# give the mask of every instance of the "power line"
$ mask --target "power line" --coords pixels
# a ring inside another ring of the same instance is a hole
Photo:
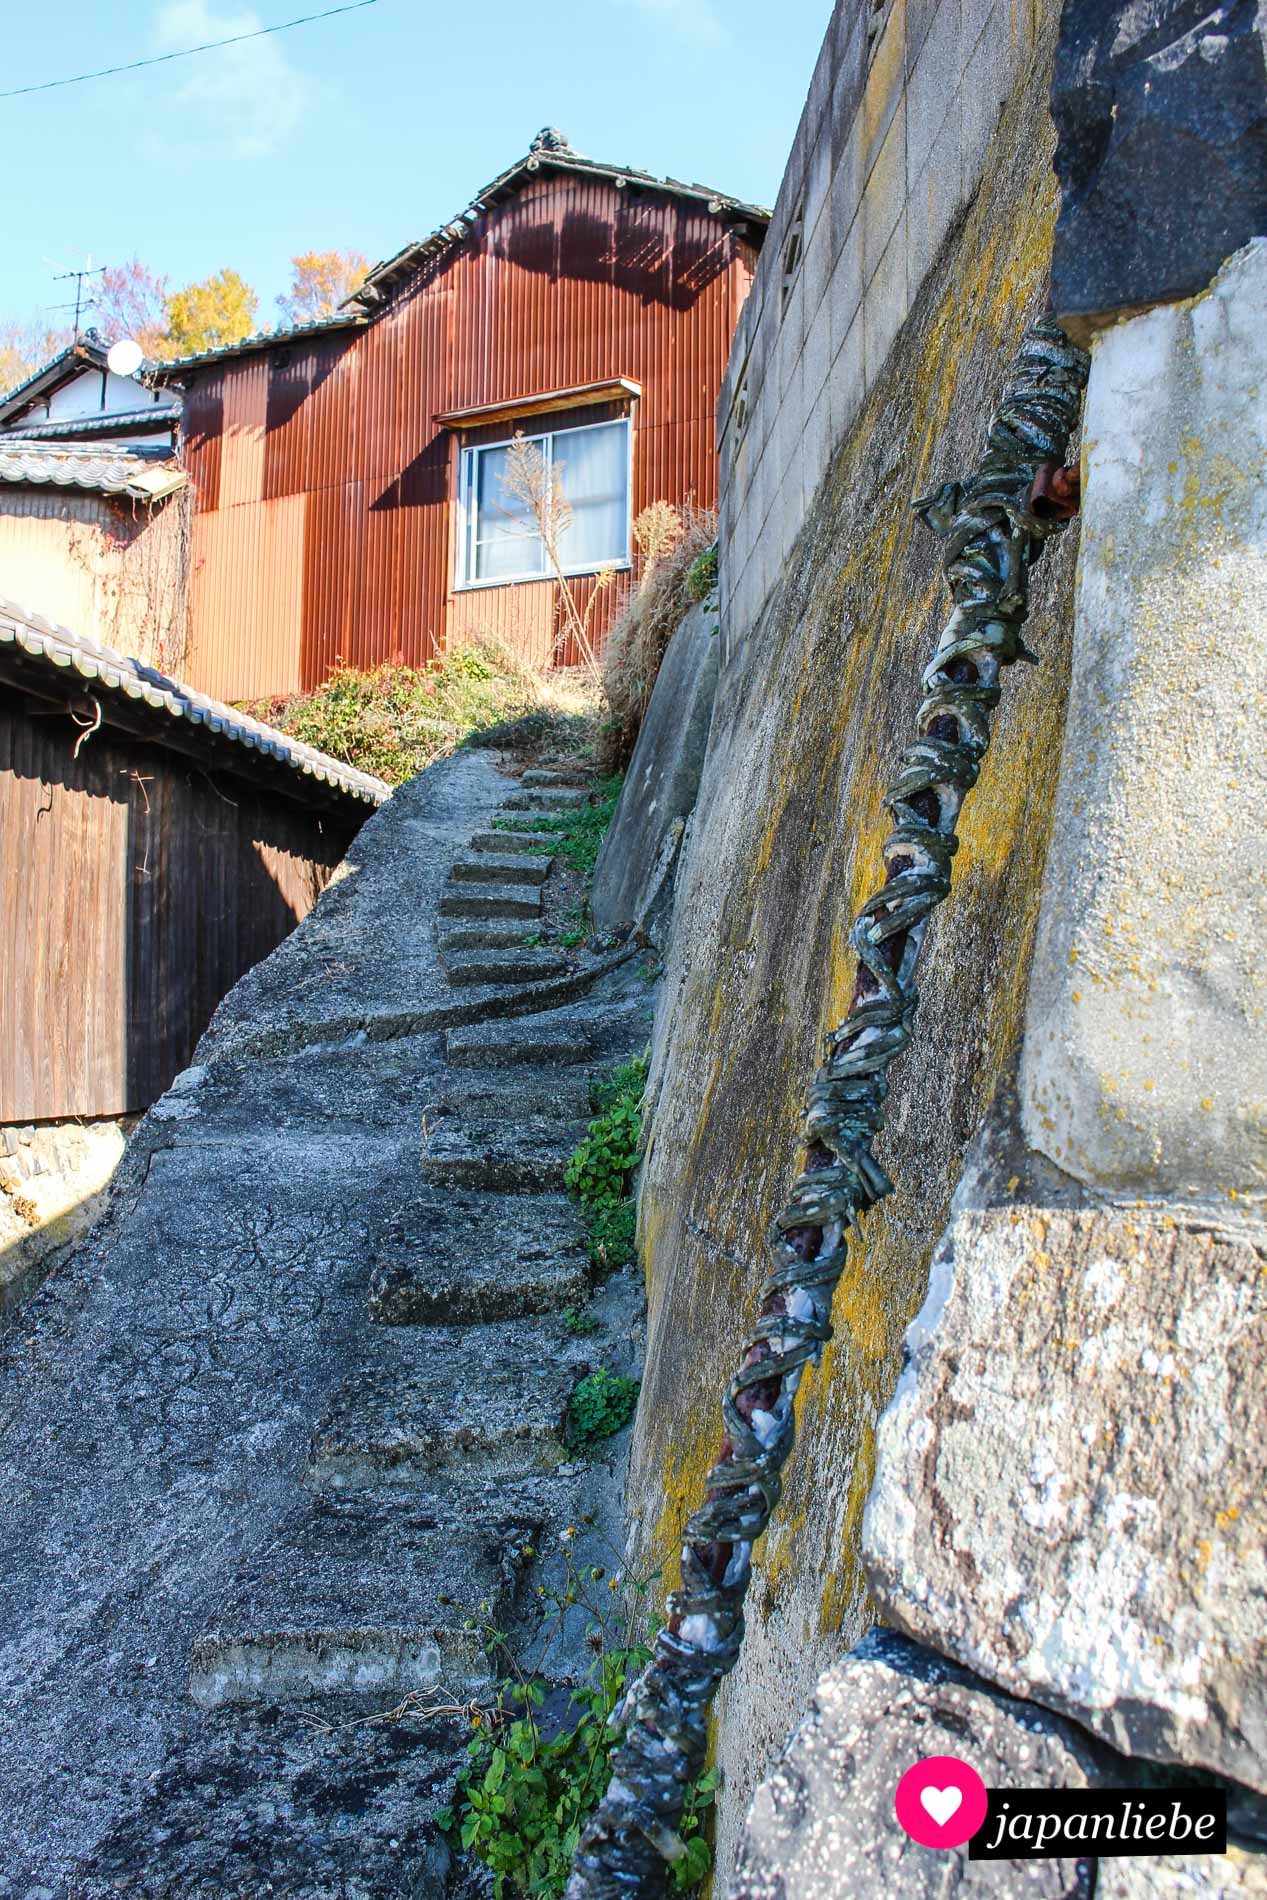
[[[188,48],[89,73],[0,92],[0,100],[47,91],[193,56],[200,53],[285,31],[292,28],[377,4],[379,0],[349,0],[349,3],[331,8],[326,11]]]

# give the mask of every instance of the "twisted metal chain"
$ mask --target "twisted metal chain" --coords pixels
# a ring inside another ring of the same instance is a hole
[[[956,820],[988,746],[1002,667],[1034,656],[1022,644],[1030,570],[1063,520],[1042,501],[1078,418],[1089,360],[1046,318],[1028,329],[987,432],[984,459],[965,483],[951,482],[913,505],[923,522],[947,541],[943,564],[954,608],[923,677],[916,733],[885,802],[894,820],[884,848],[885,884],[860,911],[850,937],[859,965],[846,1019],[829,1034],[804,1121],[806,1163],[768,1236],[772,1263],[764,1284],[755,1331],[723,1399],[724,1438],[701,1505],[687,1523],[680,1588],[670,1596],[652,1660],[631,1686],[613,1723],[623,1730],[606,1795],[581,1835],[565,1900],[644,1900],[663,1891],[666,1862],[682,1851],[677,1833],[686,1794],[705,1761],[707,1709],[740,1650],[753,1544],[766,1528],[781,1493],[781,1473],[795,1434],[793,1402],[806,1364],[817,1363],[830,1334],[830,1302],[846,1260],[846,1229],[894,1188],[871,1146],[882,1126],[888,1067],[910,1042],[918,999],[913,976],[931,914],[950,892]]]

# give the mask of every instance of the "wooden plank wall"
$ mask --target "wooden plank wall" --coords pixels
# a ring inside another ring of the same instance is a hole
[[[310,810],[227,776],[208,777],[192,763],[159,748],[98,732],[72,757],[77,730],[64,716],[32,717],[14,694],[0,710],[0,1108],[0,1123],[114,1115],[146,1108],[187,1062],[216,1005],[240,975],[272,950],[310,910],[365,816]]]

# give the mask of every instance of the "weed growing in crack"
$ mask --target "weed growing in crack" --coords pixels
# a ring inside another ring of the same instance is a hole
[[[623,782],[622,774],[598,782],[593,790],[592,800],[563,813],[537,813],[523,817],[496,817],[492,827],[500,830],[554,834],[554,853],[564,864],[588,878],[592,877],[600,848],[613,818]]]
[[[574,1337],[588,1336],[600,1330],[600,1322],[586,1308],[568,1307],[563,1311],[562,1320],[565,1332]]]
[[[636,1257],[636,1205],[631,1196],[611,1206],[586,1209],[586,1245],[592,1265],[601,1273],[606,1274],[633,1264]]]
[[[621,1064],[607,1081],[592,1086],[591,1101],[598,1111],[566,1167],[565,1186],[587,1209],[614,1206],[627,1196],[630,1176],[638,1163],[642,1124],[641,1108],[647,1073],[646,1056]]]
[[[574,1528],[562,1533],[567,1569],[561,1590],[538,1589],[547,1611],[540,1655],[529,1670],[513,1669],[493,1707],[473,1710],[466,1765],[451,1805],[435,1816],[451,1845],[475,1856],[492,1873],[494,1900],[513,1894],[561,1900],[580,1830],[606,1790],[620,1725],[619,1711],[628,1684],[650,1658],[647,1594],[658,1573],[627,1579],[600,1566],[578,1566],[573,1551]],[[676,1894],[690,1893],[712,1868],[707,1824],[719,1777],[712,1769],[698,1778],[688,1796],[669,1877]],[[587,1639],[596,1657],[583,1683],[571,1689],[562,1721],[547,1715],[546,1661],[565,1617],[578,1605],[587,1613]],[[507,1653],[502,1633],[488,1630],[484,1636]]]
[[[572,1393],[568,1414],[568,1441],[572,1448],[583,1451],[620,1430],[632,1418],[641,1382],[600,1367],[581,1380]]]
[[[649,1060],[645,1054],[620,1064],[607,1079],[591,1084],[591,1104],[597,1112],[565,1170],[565,1186],[581,1203],[586,1218],[587,1244],[593,1265],[609,1272],[632,1263],[635,1257],[636,1208],[630,1191],[631,1176],[638,1163],[642,1129],[642,1104]]]

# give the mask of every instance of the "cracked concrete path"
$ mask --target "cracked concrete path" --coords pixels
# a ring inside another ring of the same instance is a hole
[[[552,792],[518,790],[487,754],[468,753],[431,768],[366,824],[341,873],[306,922],[223,1001],[187,1073],[147,1115],[129,1144],[103,1224],[0,1336],[0,1894],[11,1900],[285,1894],[310,1900],[375,1900],[443,1892],[443,1863],[426,1822],[448,1787],[466,1730],[455,1716],[368,1721],[416,1690],[455,1709],[489,1678],[490,1660],[467,1620],[515,1625],[534,1548],[573,1516],[595,1473],[568,1458],[564,1421],[571,1386],[596,1358],[627,1370],[636,1358],[640,1294],[630,1275],[595,1293],[599,1340],[573,1339],[560,1313],[591,1290],[576,1208],[559,1195],[560,1159],[587,1114],[587,1079],[646,1042],[646,987],[615,959],[528,958],[508,927],[541,893],[542,865],[511,873],[513,854],[488,849],[489,882],[477,862],[494,812],[528,795],[548,809]],[[452,919],[494,918],[482,948]],[[450,912],[473,895],[493,908]]]

